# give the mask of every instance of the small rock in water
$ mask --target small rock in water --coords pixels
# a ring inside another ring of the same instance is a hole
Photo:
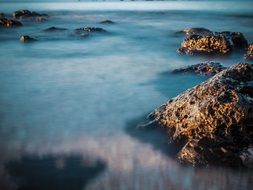
[[[248,60],[252,60],[253,62],[253,44],[250,44],[248,47],[247,52],[245,56],[245,59]]]
[[[12,27],[17,27],[22,26],[22,23],[18,21],[10,19],[4,18],[0,18],[0,26],[9,28]]]
[[[173,73],[194,73],[202,75],[213,75],[218,73],[227,68],[225,67],[218,62],[208,61],[206,62],[201,63],[194,65],[192,65],[185,67],[177,69],[174,70]]]
[[[99,23],[103,24],[114,24],[114,22],[110,20],[104,20]]]
[[[81,36],[86,36],[92,33],[104,33],[107,31],[102,28],[96,27],[85,27],[83,28],[79,28],[75,30],[75,33]]]
[[[54,27],[50,27],[42,31],[47,32],[51,32],[64,31],[68,29],[65,28]]]
[[[170,136],[170,142],[183,145],[178,154],[178,158],[180,162],[197,166],[213,164],[223,165],[235,167],[247,167],[252,166],[252,160],[253,150],[248,148],[253,146],[253,65],[245,63],[240,63],[220,72],[205,82],[186,91],[169,101],[157,109],[150,115],[150,119],[152,119],[162,127],[166,129]]]
[[[27,35],[23,35],[20,37],[20,41],[25,43],[28,42],[33,42],[37,40]]]

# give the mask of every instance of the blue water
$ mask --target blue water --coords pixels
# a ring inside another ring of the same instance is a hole
[[[49,21],[39,23],[24,20],[24,27],[9,29],[0,28],[0,177],[0,189],[29,189],[23,183],[35,183],[45,184],[44,189],[68,189],[68,184],[77,185],[71,189],[80,190],[85,187],[87,189],[185,189],[249,189],[253,184],[252,172],[231,170],[223,168],[210,168],[194,169],[181,166],[172,158],[148,141],[142,140],[145,135],[133,135],[129,130],[148,113],[175,95],[207,79],[203,76],[170,74],[171,69],[210,60],[221,61],[226,67],[244,60],[243,55],[235,53],[227,57],[193,57],[177,55],[176,51],[184,37],[175,35],[176,31],[190,27],[205,27],[215,31],[242,31],[249,42],[253,42],[253,21],[252,2],[207,2],[178,2],[70,3],[0,3],[0,12],[9,13],[15,10],[25,8],[50,14]],[[92,35],[87,38],[75,36],[73,30],[85,26],[103,27],[108,33],[100,35]],[[19,35],[27,34],[37,39],[34,43],[24,44],[19,41]],[[67,31],[52,33],[46,33],[42,31],[50,26],[65,27]],[[104,25],[98,23],[108,18],[116,23],[112,25]],[[47,175],[42,175],[40,171],[46,168]],[[78,178],[78,182],[69,180],[71,177]],[[20,167],[23,172],[14,170]]]

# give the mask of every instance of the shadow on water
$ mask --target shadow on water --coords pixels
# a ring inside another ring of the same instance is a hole
[[[146,115],[144,115],[140,117],[132,120],[127,123],[125,130],[127,134],[143,143],[151,144],[154,149],[157,150],[170,157],[175,157],[178,152],[180,147],[176,146],[172,144],[169,144],[166,130],[163,128],[159,127],[157,123],[153,123],[148,125],[144,125],[151,121],[147,119]]]
[[[106,164],[100,160],[92,161],[88,161],[84,160],[81,156],[74,155],[70,156],[53,156],[41,157],[25,156],[19,161],[12,161],[8,162],[5,166],[10,175],[18,185],[18,190],[81,190],[85,188],[87,184],[99,174],[106,168]]]

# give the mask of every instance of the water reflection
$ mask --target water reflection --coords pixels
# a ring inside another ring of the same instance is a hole
[[[28,155],[23,157],[18,161],[10,161],[5,164],[7,170],[18,186],[18,190],[80,190],[84,188],[88,183],[88,182],[94,178],[104,170],[106,166],[104,162],[100,160],[84,160],[81,156],[77,155],[63,156],[47,156],[43,157],[31,156]]]

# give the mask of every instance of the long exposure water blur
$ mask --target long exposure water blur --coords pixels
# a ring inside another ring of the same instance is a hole
[[[87,189],[91,190],[112,189],[159,190],[170,189],[174,190],[189,189],[250,189],[253,184],[253,171],[241,171],[215,167],[203,168],[194,168],[182,166],[172,156],[166,137],[149,131],[137,132],[135,127],[146,115],[169,99],[189,88],[204,81],[208,77],[188,74],[182,75],[172,74],[170,71],[176,68],[211,60],[222,62],[226,67],[244,60],[242,55],[235,53],[225,57],[186,56],[178,55],[176,51],[184,37],[174,33],[180,30],[191,27],[204,27],[214,31],[235,31],[242,32],[249,42],[253,42],[253,2],[205,1],[207,2],[144,2],[54,3],[0,3],[0,11],[7,14],[22,8],[45,13],[51,16],[48,21],[39,23],[28,21],[20,28],[0,28],[0,189],[32,189],[29,185],[41,184],[39,189],[67,189],[76,190]],[[73,30],[84,26],[101,27],[109,32],[102,34],[95,34],[88,37],[78,37],[73,34]],[[39,40],[33,43],[24,44],[19,41],[19,37],[25,33]],[[43,30],[52,26],[67,28],[69,30],[46,34]],[[110,19],[116,24],[106,25],[98,22]]]

